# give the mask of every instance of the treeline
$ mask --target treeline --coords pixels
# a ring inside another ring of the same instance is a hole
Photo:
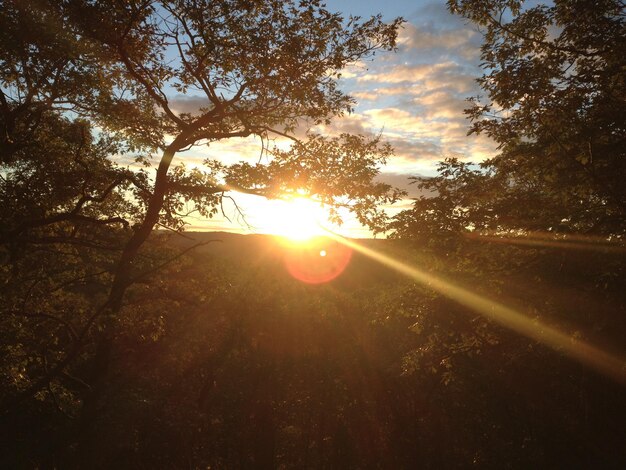
[[[329,284],[309,285],[292,278],[284,267],[285,249],[274,240],[222,235],[223,242],[182,259],[129,293],[106,384],[100,384],[101,406],[87,428],[78,413],[89,362],[69,368],[62,387],[56,384],[4,417],[4,441],[12,444],[3,455],[5,467],[27,466],[125,468],[381,468],[530,467],[619,468],[626,457],[622,446],[626,413],[622,385],[564,355],[495,324],[424,286],[405,280],[362,255],[355,254],[346,272]],[[604,347],[623,348],[624,300],[619,286],[597,286],[594,281],[616,260],[614,254],[514,247],[471,241],[451,258],[448,253],[388,242],[376,248],[384,253],[407,260],[439,275],[445,274],[487,296],[506,301],[533,315],[592,339],[604,338]],[[361,283],[351,282],[353,274],[361,276]],[[241,251],[249,243],[252,255]]]

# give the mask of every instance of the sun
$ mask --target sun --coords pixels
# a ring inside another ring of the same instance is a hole
[[[266,232],[287,238],[293,241],[307,241],[315,237],[322,236],[326,233],[323,227],[327,222],[328,218],[328,214],[322,205],[302,196],[287,200],[277,200],[265,211],[263,225]]]

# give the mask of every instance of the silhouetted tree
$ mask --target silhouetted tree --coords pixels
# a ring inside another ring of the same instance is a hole
[[[331,138],[310,134],[298,139],[298,128],[329,123],[332,118],[351,111],[353,100],[337,88],[337,77],[346,65],[394,47],[398,20],[385,25],[379,17],[362,20],[328,12],[321,2],[245,1],[101,2],[71,1],[63,2],[3,1],[1,7],[0,135],[2,215],[3,347],[5,351],[3,393],[8,400],[2,411],[16,411],[15,403],[34,395],[64,411],[59,395],[80,411],[78,420],[87,456],[90,427],[97,416],[116,338],[127,317],[122,312],[128,287],[150,275],[167,262],[167,250],[149,251],[146,244],[155,226],[181,230],[188,202],[205,217],[215,215],[226,191],[234,189],[274,198],[302,190],[328,204],[338,200],[350,206],[362,220],[380,229],[378,203],[393,200],[397,195],[389,186],[372,181],[391,149],[376,139],[347,135]],[[261,138],[270,163],[225,165],[217,159],[206,159],[204,170],[173,166],[177,154],[191,147],[249,135]],[[154,154],[160,154],[154,178],[149,170],[132,170],[113,163],[122,154],[148,166]],[[192,93],[200,103],[195,111],[179,112],[173,104],[177,96]],[[275,137],[290,139],[293,144],[288,150],[267,144]],[[75,391],[65,393],[70,382]]]
[[[625,305],[622,285],[626,274],[623,246],[626,195],[624,181],[626,176],[625,137],[624,25],[623,2],[561,1],[528,5],[520,1],[448,1],[449,9],[476,24],[483,34],[482,58],[485,74],[478,81],[487,96],[471,98],[472,107],[466,111],[472,122],[470,133],[485,133],[499,144],[499,155],[475,165],[452,157],[440,163],[437,177],[413,179],[426,194],[415,200],[412,209],[400,213],[391,225],[395,236],[420,249],[416,262],[434,259],[436,268],[454,282],[519,309],[530,317],[561,326],[574,337],[590,338],[623,355]],[[405,355],[409,375],[423,380],[431,374],[447,386],[437,388],[443,401],[434,406],[440,414],[433,422],[454,458],[441,466],[454,466],[458,462],[488,467],[617,466],[624,453],[616,447],[615,432],[602,435],[601,429],[613,428],[626,413],[618,398],[624,388],[542,345],[505,330],[440,296],[421,288],[408,290],[399,300],[403,313],[416,321],[412,327],[422,344]],[[469,436],[461,429],[473,429]]]
[[[483,33],[482,62],[485,73],[478,81],[488,96],[471,98],[472,106],[466,111],[472,122],[470,133],[485,133],[499,144],[499,154],[475,167],[452,160],[442,164],[439,178],[421,181],[421,187],[432,191],[440,197],[429,200],[422,198],[417,202],[413,214],[405,212],[398,227],[408,224],[420,225],[419,219],[428,225],[434,221],[445,231],[454,224],[456,230],[537,231],[623,237],[626,226],[626,163],[625,146],[626,84],[624,76],[626,36],[623,2],[611,0],[597,2],[565,1],[528,6],[522,1],[495,0],[491,1],[448,1],[450,10],[467,18],[479,27]]]

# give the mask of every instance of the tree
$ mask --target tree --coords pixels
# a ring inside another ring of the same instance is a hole
[[[83,432],[97,414],[128,289],[136,280],[145,278],[167,261],[165,251],[152,252],[145,248],[156,225],[180,231],[184,223],[184,206],[189,200],[202,215],[215,215],[227,190],[235,189],[274,198],[301,190],[325,203],[347,204],[364,222],[380,226],[378,204],[398,197],[390,187],[372,181],[391,149],[376,139],[346,135],[330,138],[312,134],[297,139],[299,129],[324,123],[351,110],[354,101],[338,89],[337,79],[344,66],[394,46],[399,20],[384,25],[379,16],[366,20],[329,13],[320,1],[167,1],[97,2],[70,0],[63,2],[2,1],[2,73],[0,83],[3,221],[1,237],[6,299],[4,349],[27,360],[3,384],[10,405],[47,387],[46,400],[57,401],[53,388],[84,382],[77,400]],[[217,159],[207,159],[204,170],[173,166],[174,158],[189,147],[249,136],[259,136],[272,159],[268,165],[225,165]],[[150,167],[149,155],[161,152],[154,179],[148,170],[132,171],[112,163],[113,156],[125,153]],[[192,113],[178,112],[172,103],[175,96],[191,92],[205,103]],[[294,141],[289,149],[268,146],[268,140],[278,137]],[[34,317],[46,319],[46,332],[39,330]],[[41,350],[54,350],[54,354],[40,354]]]
[[[471,121],[470,133],[485,133],[499,144],[499,155],[475,165],[452,157],[440,163],[437,177],[413,179],[428,194],[415,200],[413,207],[397,216],[392,225],[394,234],[434,256],[447,278],[522,311],[530,318],[558,326],[575,338],[585,337],[624,358],[625,306],[622,286],[626,270],[623,241],[625,233],[625,141],[624,22],[623,1],[557,1],[546,4],[516,1],[450,0],[449,9],[473,22],[483,32],[482,63],[485,73],[478,81],[487,96],[472,98],[466,112]],[[579,438],[585,426],[597,433],[605,416],[601,408],[623,392],[623,384],[607,380],[539,343],[512,334],[439,296],[432,301],[422,294],[402,301],[403,309],[415,312],[416,331],[425,345],[408,356],[410,366],[418,371],[432,366],[443,380],[464,388],[463,396],[482,396],[481,403],[495,401],[484,395],[502,373],[509,376],[500,395],[515,404],[503,413],[496,408],[484,409],[464,398],[455,414],[460,420],[470,406],[472,421],[496,429],[502,448],[476,452],[471,460],[487,465],[500,459],[526,466],[563,466],[573,455],[551,439],[570,432],[567,426],[551,417],[557,409],[558,419],[568,413]],[[574,459],[610,467],[610,452],[585,450]],[[598,410],[584,415],[574,403],[582,396]],[[523,441],[524,453],[513,458],[512,442]],[[545,398],[534,392],[543,388],[550,391]],[[587,435],[581,441],[587,447],[594,437]],[[522,392],[524,405],[512,397]],[[515,425],[499,424],[504,416]]]
[[[224,139],[255,135],[265,138],[272,134],[289,136],[295,131],[299,120],[310,120],[311,124],[329,123],[330,118],[350,110],[352,100],[338,90],[334,77],[349,63],[368,55],[378,48],[393,48],[398,21],[386,26],[377,17],[361,24],[352,18],[345,27],[342,18],[327,11],[316,1],[303,3],[231,1],[203,3],[181,1],[164,3],[136,2],[112,9],[108,6],[77,3],[72,16],[85,35],[101,45],[113,55],[123,69],[122,80],[130,87],[131,101],[120,96],[107,97],[102,105],[108,112],[106,123],[115,128],[117,123],[124,123],[120,130],[141,144],[163,149],[145,216],[125,246],[117,268],[110,298],[113,310],[119,309],[123,294],[130,280],[133,259],[159,219],[168,192],[168,171],[176,153],[195,145]],[[344,165],[355,160],[371,170],[366,184],[371,184],[372,168],[382,160],[371,156],[378,147],[366,147],[352,140],[332,149],[331,158],[341,159]],[[328,145],[311,149],[306,145],[278,155],[273,169],[276,174],[297,159],[305,176],[324,155]],[[208,103],[196,113],[175,114],[166,93],[172,89],[182,93],[194,89],[203,94]],[[313,188],[313,196],[320,194],[327,200],[333,196],[361,196],[354,189],[363,186],[364,180],[356,181],[343,177],[335,187]],[[245,190],[263,192],[273,189],[270,181],[248,171]],[[220,163],[211,161],[211,181],[202,181],[205,193],[224,193],[224,187],[216,184]],[[225,172],[225,182],[242,181],[238,170],[250,170],[247,166],[239,165]],[[387,187],[376,188],[378,199],[387,199]],[[142,117],[141,122],[129,122],[130,111]],[[172,48],[178,60],[173,63],[165,61]],[[145,128],[144,118],[149,118],[150,127]],[[304,154],[313,154],[313,158],[299,158]],[[370,204],[364,213],[375,208]]]
[[[623,2],[615,0],[591,2],[573,0],[527,6],[521,1],[494,0],[485,2],[454,0],[448,2],[450,10],[467,18],[479,27],[483,34],[482,63],[485,73],[478,81],[487,97],[473,97],[467,113],[472,122],[470,133],[485,133],[499,144],[500,153],[477,168],[451,161],[443,166],[441,174],[455,183],[445,183],[439,178],[423,183],[424,187],[441,192],[441,197],[456,199],[447,210],[448,215],[463,213],[464,229],[484,228],[494,231],[548,231],[556,233],[575,233],[601,237],[623,237],[626,218],[626,158],[624,152],[626,129],[624,125],[626,87],[623,50],[626,42]],[[416,217],[423,205],[436,203],[422,200],[416,207]]]

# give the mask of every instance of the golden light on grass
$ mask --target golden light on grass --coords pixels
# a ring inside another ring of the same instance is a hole
[[[369,248],[363,246],[349,239],[327,232],[328,236],[353,250],[361,253],[380,263],[393,269],[480,314],[502,325],[567,355],[623,384],[626,384],[626,358],[617,357],[601,349],[545,323],[536,318],[532,318],[515,309],[469,290],[449,281]]]

